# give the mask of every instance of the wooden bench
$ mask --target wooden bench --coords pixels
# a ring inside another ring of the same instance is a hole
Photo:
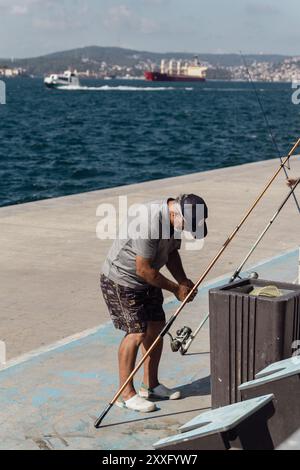
[[[292,434],[300,428],[300,357],[296,356],[272,364],[255,375],[256,379],[243,384],[238,388],[241,393],[242,400],[247,400],[259,395],[271,393],[274,395],[274,404],[275,412],[269,422],[269,429],[275,447],[278,446]]]
[[[268,429],[268,421],[275,411],[272,403],[273,397],[272,393],[265,396],[262,396],[209,411],[198,416],[179,428],[180,434],[175,435],[161,440],[152,445],[155,449],[174,450],[227,450],[231,448],[244,449],[273,449],[273,444]]]

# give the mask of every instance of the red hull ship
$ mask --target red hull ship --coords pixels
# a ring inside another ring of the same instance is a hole
[[[156,72],[155,72],[148,71],[144,72],[145,79],[149,81],[153,81],[166,82],[164,81],[173,82],[205,82],[207,78],[203,77],[199,77],[180,75],[171,75],[166,73]]]
[[[172,60],[168,63],[164,60],[161,61],[161,71],[145,71],[144,73],[145,79],[149,81],[166,82],[206,82],[206,72],[207,68],[199,63],[198,57],[195,57],[193,64],[187,63],[183,65],[181,60],[179,61]]]

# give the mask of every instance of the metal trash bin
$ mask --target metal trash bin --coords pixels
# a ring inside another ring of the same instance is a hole
[[[253,380],[258,372],[270,364],[290,357],[293,352],[293,343],[300,338],[300,285],[270,281],[246,279],[210,290],[209,295],[210,325],[211,371],[212,407],[216,408],[240,401],[241,397],[238,388],[242,383]],[[263,287],[268,285],[274,285],[282,291],[282,296],[273,298],[249,295],[254,288]],[[295,344],[295,349],[300,345]]]
[[[298,431],[291,436],[278,447],[277,446],[276,450],[300,450],[300,428]]]

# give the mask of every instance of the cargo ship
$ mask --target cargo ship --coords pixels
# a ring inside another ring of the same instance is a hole
[[[207,67],[206,67],[200,63],[198,57],[195,57],[193,63],[191,64],[187,62],[183,63],[180,59],[179,61],[171,60],[168,62],[162,59],[161,64],[160,71],[145,71],[144,74],[145,79],[151,81],[166,82],[164,81],[175,82],[202,82],[206,81],[206,75]]]

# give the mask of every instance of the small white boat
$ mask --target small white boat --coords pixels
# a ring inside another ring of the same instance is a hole
[[[67,87],[71,86],[74,87],[79,87],[80,83],[77,74],[74,72],[69,71],[65,71],[63,75],[53,74],[52,74],[44,79],[44,83],[48,88]]]

